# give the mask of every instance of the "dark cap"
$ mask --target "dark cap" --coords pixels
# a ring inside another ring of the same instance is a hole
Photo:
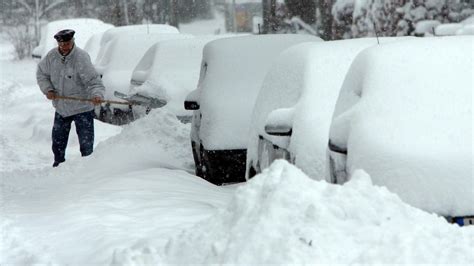
[[[65,42],[69,41],[74,37],[75,31],[71,29],[64,29],[55,34],[54,37],[55,38],[57,42]]]

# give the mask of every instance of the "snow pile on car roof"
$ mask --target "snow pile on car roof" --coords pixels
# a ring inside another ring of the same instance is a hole
[[[186,264],[190,262],[201,264],[224,264],[229,263],[248,264],[271,263],[394,263],[471,263],[474,259],[474,255],[471,251],[474,232],[472,228],[463,228],[447,223],[444,218],[421,211],[406,204],[385,188],[372,185],[369,175],[362,171],[358,171],[349,182],[342,186],[309,179],[303,172],[285,161],[279,160],[261,174],[252,179],[245,185],[238,188],[227,208],[220,210],[212,217],[183,232],[169,241],[162,257],[165,263]]]
[[[81,48],[84,48],[86,44],[90,37],[96,33],[103,32],[110,29],[114,27],[113,25],[105,23],[100,20],[88,18],[82,18],[80,19],[71,19],[52,21],[45,25],[42,29],[42,34],[40,42],[38,46],[34,50],[33,54],[43,57],[52,49],[57,46],[56,41],[53,37],[58,31],[65,29],[72,29],[76,32],[74,37],[76,45]]]
[[[132,33],[154,34],[161,33],[179,33],[179,31],[176,27],[168,25],[162,24],[142,24],[138,25],[131,25],[116,27],[112,29],[106,31],[101,39],[100,46],[104,46],[108,42],[116,36],[121,35],[127,32]]]

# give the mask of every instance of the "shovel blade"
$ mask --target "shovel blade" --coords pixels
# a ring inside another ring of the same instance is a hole
[[[139,94],[128,95],[117,91],[115,91],[113,96],[120,98],[129,102],[133,104],[134,105],[139,105],[144,106],[151,109],[160,108],[166,105],[167,101],[163,99],[158,98],[154,98],[152,97]]]

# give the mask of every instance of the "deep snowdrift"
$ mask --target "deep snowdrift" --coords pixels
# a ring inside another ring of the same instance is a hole
[[[329,184],[323,181],[313,181],[302,172],[285,161],[276,161],[263,173],[237,189],[230,203],[216,214],[170,240],[166,247],[164,261],[171,263],[185,264],[190,262],[207,264],[214,263],[237,263],[241,264],[262,263],[393,263],[472,263],[474,256],[473,250],[474,228],[462,228],[449,224],[441,217],[423,212],[404,203],[394,194],[382,187],[374,186],[366,173],[362,171],[356,172],[351,181],[343,186]]]

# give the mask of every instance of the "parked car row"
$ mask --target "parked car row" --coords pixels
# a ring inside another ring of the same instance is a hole
[[[191,122],[191,147],[194,158],[196,175],[216,185],[243,182],[261,172],[277,159],[284,159],[296,165],[312,178],[338,184],[346,183],[356,169],[364,169],[371,177],[374,184],[387,187],[413,206],[447,217],[461,225],[474,223],[474,187],[472,151],[473,137],[472,97],[474,70],[474,36],[366,38],[325,42],[315,36],[298,34],[194,36],[179,33],[176,28],[166,25],[139,25],[113,28],[92,34],[86,45],[97,71],[102,75],[108,99],[125,98],[147,99],[167,108],[183,123]],[[151,111],[149,106],[142,107],[107,104],[102,106],[97,116],[103,121],[115,124],[126,124]]]
[[[346,183],[356,169],[364,169],[372,178],[374,184],[386,187],[397,194],[406,202],[418,208],[444,216],[461,225],[474,223],[474,209],[472,143],[472,99],[474,68],[474,36],[462,36],[419,38],[411,37],[369,38],[323,42],[313,37],[277,36],[238,37],[210,42],[205,47],[197,89],[188,94],[185,103],[186,109],[193,110],[191,141],[196,167],[196,174],[217,185],[244,181],[261,172],[277,159],[285,159],[299,167],[312,178],[338,184]],[[287,44],[276,48],[275,43],[284,43],[287,37]]]
[[[445,216],[458,217],[458,222],[464,224],[474,223],[474,189],[472,150],[473,139],[472,128],[473,123],[472,106],[474,83],[474,36],[460,36],[459,37],[427,38],[392,43],[373,47],[365,50],[356,57],[344,80],[335,108],[329,133],[329,181],[335,183],[345,183],[355,169],[363,169],[371,175],[374,184],[384,186],[397,194],[406,202],[418,208]]]
[[[271,164],[275,159],[284,158],[290,161],[303,170],[312,178],[321,180],[325,178],[326,160],[326,147],[331,119],[334,108],[345,74],[358,53],[364,49],[375,45],[404,39],[408,37],[398,38],[380,38],[377,42],[376,38],[366,38],[349,40],[301,44],[290,48],[282,53],[275,62],[263,81],[253,112],[248,141],[247,163],[246,176],[250,178]]]

